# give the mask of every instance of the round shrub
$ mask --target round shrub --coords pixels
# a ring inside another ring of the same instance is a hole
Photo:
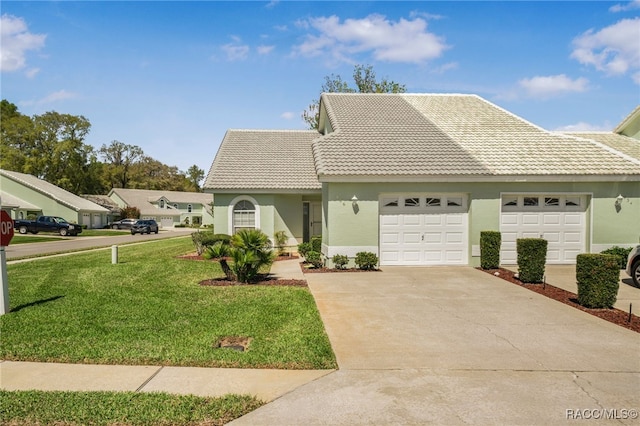
[[[378,262],[378,256],[371,252],[358,252],[356,254],[355,263],[358,268],[364,270],[371,270],[376,269]]]
[[[601,254],[605,254],[614,255],[618,258],[619,265],[619,269],[625,269],[626,267],[627,259],[632,248],[624,248],[615,246],[601,252]]]
[[[348,264],[349,260],[347,256],[345,255],[341,255],[337,254],[332,257],[332,261],[336,269],[345,269],[345,266]]]
[[[301,256],[306,257],[307,253],[311,251],[312,251],[312,247],[311,243],[307,242],[303,242],[305,243],[300,243],[298,246],[298,252]]]
[[[324,265],[323,264],[321,253],[312,250],[307,253],[305,257],[306,262],[310,263],[311,264],[316,268],[320,268]]]

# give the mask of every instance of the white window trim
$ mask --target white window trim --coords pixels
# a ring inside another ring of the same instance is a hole
[[[254,205],[255,209],[255,229],[260,229],[260,207],[257,201],[252,197],[244,195],[235,198],[231,201],[228,207],[228,230],[229,234],[233,234],[233,210],[236,204],[241,201],[245,200],[250,202]]]

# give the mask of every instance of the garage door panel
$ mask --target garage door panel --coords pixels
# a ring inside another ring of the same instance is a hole
[[[548,196],[524,195],[509,195],[503,197],[500,219],[500,230],[502,234],[501,260],[502,264],[515,264],[517,260],[517,248],[515,242],[518,238],[545,238],[548,242],[547,263],[575,263],[576,255],[586,251],[586,206],[588,205],[586,196],[574,195],[552,195]],[[540,202],[540,206],[524,206],[523,200],[528,197],[541,199],[558,200],[555,205]],[[570,198],[581,199],[579,208],[573,205],[566,205],[564,200]],[[512,200],[519,198],[518,206],[513,205]],[[512,201],[510,205],[504,206],[508,201]]]
[[[466,199],[459,195],[452,197],[461,200],[462,206],[458,204],[449,207],[446,202],[438,206],[428,205],[427,201],[428,195],[424,194],[420,196],[420,207],[404,207],[401,201],[397,207],[381,205],[380,226],[380,259],[382,265],[441,265],[452,264],[463,265],[468,263],[468,219]],[[433,198],[444,199],[442,195]],[[410,196],[417,197],[417,193]],[[396,207],[397,213],[393,212]]]
[[[582,225],[583,223],[583,219],[584,215],[583,214],[573,213],[566,213],[564,217],[564,224],[567,225]]]

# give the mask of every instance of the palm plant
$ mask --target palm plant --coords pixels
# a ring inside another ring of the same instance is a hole
[[[261,268],[272,263],[274,257],[271,248],[271,243],[266,235],[261,230],[241,230],[231,237],[230,242],[220,241],[212,246],[204,253],[204,257],[208,259],[214,259],[218,261],[228,280],[250,283],[255,281]],[[227,262],[227,258],[231,258],[233,262],[230,266]]]

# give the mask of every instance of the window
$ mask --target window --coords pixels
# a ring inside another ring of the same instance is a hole
[[[399,203],[398,204],[398,199],[397,197],[395,198],[383,198],[383,203],[382,203],[384,207],[397,207]]]
[[[254,204],[247,200],[242,200],[235,204],[233,211],[233,233],[235,233],[241,229],[255,229],[255,218],[256,210]]]
[[[164,209],[165,207],[165,202],[162,198],[159,202],[159,207],[160,209]]]
[[[187,212],[190,213],[192,212],[192,204],[188,204],[187,207]]]
[[[539,198],[537,197],[524,197],[523,201],[523,205],[526,207],[531,207],[538,206],[539,204]]]
[[[404,202],[404,206],[407,207],[419,207],[420,205],[420,201],[419,197],[412,197],[410,198],[405,198]]]
[[[174,209],[178,209],[178,204],[176,203],[174,203],[173,206]]]
[[[545,206],[559,206],[560,204],[559,198],[555,197],[545,197]]]
[[[451,206],[460,207],[462,206],[462,198],[460,197],[451,197],[447,198],[447,206]]]
[[[503,206],[517,206],[518,202],[518,198],[515,196],[505,196],[503,199]]]
[[[576,206],[576,207],[580,206],[580,197],[568,197],[570,196],[566,197],[565,205],[568,206]]]
[[[439,198],[427,197],[426,200],[426,206],[429,207],[437,207],[441,206],[441,199]]]

